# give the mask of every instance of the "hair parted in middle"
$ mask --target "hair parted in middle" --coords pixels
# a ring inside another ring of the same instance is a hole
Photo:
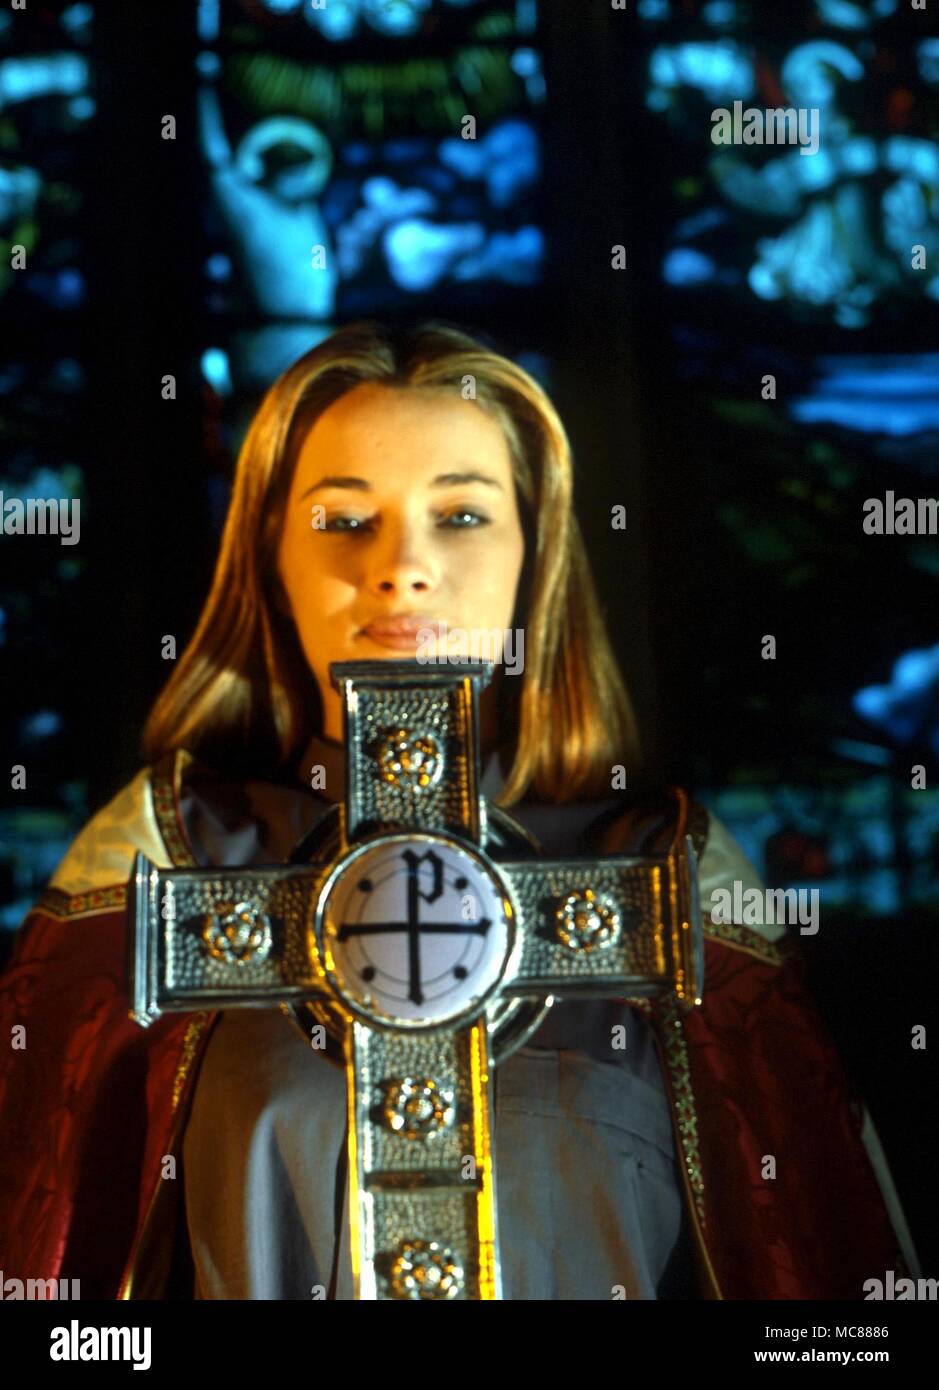
[[[293,769],[313,734],[321,732],[321,697],[299,642],[277,572],[276,558],[286,503],[300,448],[317,418],[341,396],[365,382],[396,389],[444,389],[474,400],[500,424],[509,447],[526,550],[512,627],[524,629],[525,657],[521,676],[497,675],[500,734],[512,747],[512,762],[499,803],[506,807],[527,796],[556,803],[609,794],[613,766],[637,767],[638,743],[632,708],[611,647],[572,504],[572,456],[567,434],[547,394],[525,369],[453,326],[430,321],[405,332],[362,320],[339,329],[293,363],[271,384],[249,426],[241,449],[212,585],[194,634],[153,707],[144,730],[144,753],[149,763],[177,747],[233,774],[275,777]]]

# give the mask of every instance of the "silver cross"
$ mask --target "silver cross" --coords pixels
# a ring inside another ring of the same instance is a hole
[[[329,674],[344,700],[346,799],[315,833],[307,862],[267,868],[164,871],[137,855],[131,907],[131,1017],[145,1028],[165,1011],[284,1005],[323,1024],[344,1042],[348,1082],[351,1244],[357,1299],[499,1299],[501,1290],[492,1145],[491,1075],[493,1067],[535,1030],[555,997],[647,997],[671,991],[686,1009],[701,1002],[703,947],[694,849],[688,835],[666,855],[549,859],[505,811],[487,805],[479,790],[478,700],[493,671],[488,663],[435,666],[415,661],[334,663]]]

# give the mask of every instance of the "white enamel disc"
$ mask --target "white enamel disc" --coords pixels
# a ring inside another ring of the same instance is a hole
[[[352,854],[327,886],[318,912],[328,969],[339,992],[358,1009],[382,1021],[436,1024],[479,1014],[504,973],[513,942],[511,907],[495,875],[480,858],[458,845],[438,837],[403,835],[387,837]]]

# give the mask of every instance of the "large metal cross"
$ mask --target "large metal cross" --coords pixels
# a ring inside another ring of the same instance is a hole
[[[478,700],[493,671],[489,663],[375,662],[333,663],[330,675],[344,702],[346,781],[344,803],[304,847],[304,863],[259,868],[162,870],[137,855],[129,920],[132,1018],[145,1027],[167,1010],[284,1006],[309,1010],[344,1040],[348,1084],[351,1248],[357,1299],[499,1299],[501,1295],[493,1160],[490,1081],[493,1067],[536,1028],[556,996],[646,997],[671,990],[684,1008],[701,1002],[703,950],[694,849],[688,835],[663,856],[550,859],[506,813],[487,804],[479,789]]]

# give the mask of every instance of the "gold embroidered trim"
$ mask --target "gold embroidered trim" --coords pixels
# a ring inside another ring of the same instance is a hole
[[[669,994],[656,1001],[662,1023],[662,1039],[673,1091],[680,1145],[696,1210],[702,1226],[706,1225],[703,1176],[698,1141],[697,1117],[690,1073],[690,1063],[683,1025],[676,1003]]]
[[[151,770],[151,792],[156,820],[170,859],[174,867],[197,867],[196,861],[185,838],[177,817],[177,809],[183,768],[190,756],[185,750],[177,749],[165,755]]]
[[[168,1147],[168,1153],[178,1153],[185,1122],[185,1110],[179,1103],[183,1096],[186,1081],[199,1048],[199,1041],[209,1017],[208,1013],[201,1012],[192,1016],[184,1038],[183,1050],[174,1079],[172,1097],[173,1116]],[[130,1256],[125,1267],[116,1296],[118,1300],[128,1301],[137,1297],[138,1275],[142,1252],[150,1237],[158,1206],[166,1190],[172,1185],[163,1183],[162,1175],[158,1174],[151,1192],[143,1222],[139,1230]]]
[[[177,815],[183,770],[191,755],[180,748],[167,754],[150,769],[150,786],[155,818],[169,858],[174,867],[198,867]],[[181,1105],[208,1024],[216,1015],[206,1011],[198,1011],[192,1015],[187,1026],[173,1081],[171,1100],[174,1119],[169,1149],[175,1152],[181,1136],[184,1109]],[[155,1215],[158,1199],[163,1189],[162,1178],[158,1176],[149,1201],[145,1217],[121,1281],[117,1296],[120,1300],[130,1300],[134,1295],[139,1257]]]
[[[645,998],[629,998],[623,1001],[637,1009],[649,1023],[668,1072],[673,1119],[683,1162],[682,1171],[691,1225],[700,1261],[701,1271],[707,1290],[706,1296],[721,1301],[723,1297],[710,1256],[705,1235],[704,1180],[699,1148],[697,1117],[690,1072],[690,1061],[680,1012],[673,996],[659,997],[653,1002]]]
[[[57,920],[95,914],[103,911],[125,909],[127,904],[127,884],[117,884],[104,888],[96,889],[71,896],[60,889],[48,887],[40,894],[32,910],[41,912]]]
[[[673,1094],[682,1157],[701,1224],[705,1225],[704,1184],[698,1145],[697,1117],[690,1076],[690,1062],[680,1014],[673,997],[665,994],[656,998],[655,1004],[643,997],[629,997],[621,1000],[643,1014],[661,1038]],[[661,1022],[661,1029],[654,1027],[657,1021]]]
[[[193,1015],[185,1033],[181,1055],[174,1078],[172,1094],[172,1107],[175,1112],[179,1104],[192,1064],[198,1050],[199,1041],[209,1018],[208,1012],[201,1011]]]
[[[758,933],[741,924],[733,923],[714,923],[705,915],[703,919],[703,933],[705,938],[747,953],[771,965],[780,966],[796,954],[793,944],[787,937],[783,937],[777,942],[770,942]]]

